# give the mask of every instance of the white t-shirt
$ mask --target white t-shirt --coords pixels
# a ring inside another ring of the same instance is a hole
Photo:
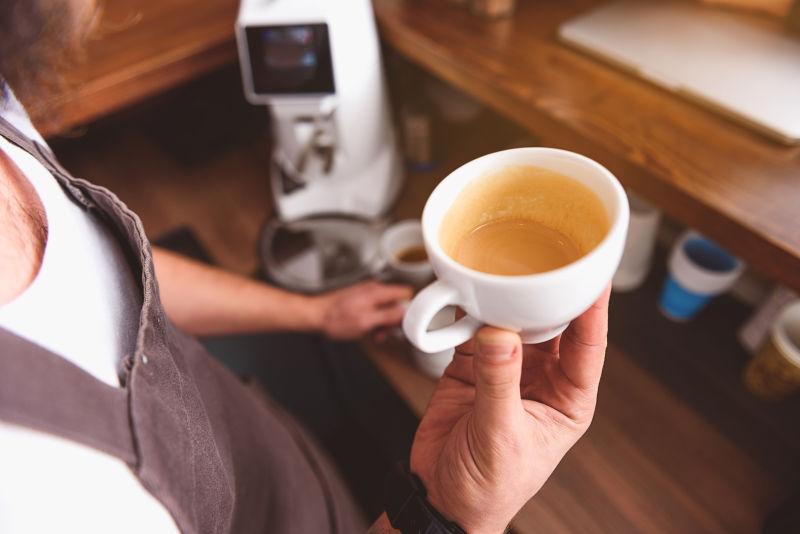
[[[1,137],[0,150],[8,156],[33,185],[45,210],[48,226],[48,237],[40,270],[31,285],[16,299],[0,307],[0,326],[65,358],[110,385],[119,387],[118,366],[122,358],[134,350],[141,306],[141,293],[120,247],[111,233],[97,218],[74,203],[61,188],[49,171],[34,158]],[[123,462],[95,449],[55,436],[0,421],[0,534],[59,532],[106,533],[174,533],[177,529],[169,513],[143,486]],[[42,142],[13,97],[0,103],[0,114],[24,133]]]

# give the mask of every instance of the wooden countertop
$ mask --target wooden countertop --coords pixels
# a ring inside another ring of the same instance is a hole
[[[607,166],[627,187],[655,203],[668,214],[710,236],[764,274],[800,291],[800,147],[784,147],[716,114],[560,44],[556,39],[558,24],[597,4],[589,0],[519,0],[516,12],[511,19],[488,21],[472,15],[469,11],[441,0],[372,0],[382,39],[398,52],[536,134],[545,144],[581,152]]]
[[[87,44],[86,55],[68,76],[68,90],[30,111],[33,120],[45,136],[62,133],[169,89],[236,60],[237,56],[234,38],[234,24],[238,6],[238,0],[172,0],[161,2],[153,0],[115,0],[103,3],[104,9],[98,31]]]

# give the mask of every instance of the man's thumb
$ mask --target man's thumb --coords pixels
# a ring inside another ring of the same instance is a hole
[[[481,424],[497,425],[512,421],[519,410],[521,405],[520,381],[522,365],[522,350],[520,338],[515,333],[491,327],[484,327],[476,335],[473,363],[476,383],[476,392],[475,405],[477,422]]]

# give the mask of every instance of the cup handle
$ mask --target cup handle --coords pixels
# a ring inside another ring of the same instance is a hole
[[[456,346],[470,339],[481,326],[481,322],[469,316],[465,316],[451,325],[432,331],[428,331],[428,327],[436,314],[447,305],[459,305],[458,291],[441,280],[437,280],[418,293],[409,306],[403,320],[403,329],[408,339],[419,349],[424,352],[431,353],[439,352]]]

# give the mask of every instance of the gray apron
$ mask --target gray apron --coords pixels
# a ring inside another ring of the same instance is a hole
[[[278,409],[256,388],[247,386],[214,360],[196,340],[175,328],[164,314],[154,273],[151,250],[138,217],[108,190],[71,176],[48,149],[29,139],[0,117],[0,135],[40,160],[75,203],[98,214],[119,240],[135,277],[139,279],[143,298],[135,352],[125,359],[121,388],[109,386],[62,358],[0,327],[0,420],[61,436],[111,454],[126,463],[148,491],[166,507],[183,533],[346,533],[364,531],[365,526],[345,487],[327,460],[298,425]],[[75,302],[75,313],[80,313],[80,302]]]

